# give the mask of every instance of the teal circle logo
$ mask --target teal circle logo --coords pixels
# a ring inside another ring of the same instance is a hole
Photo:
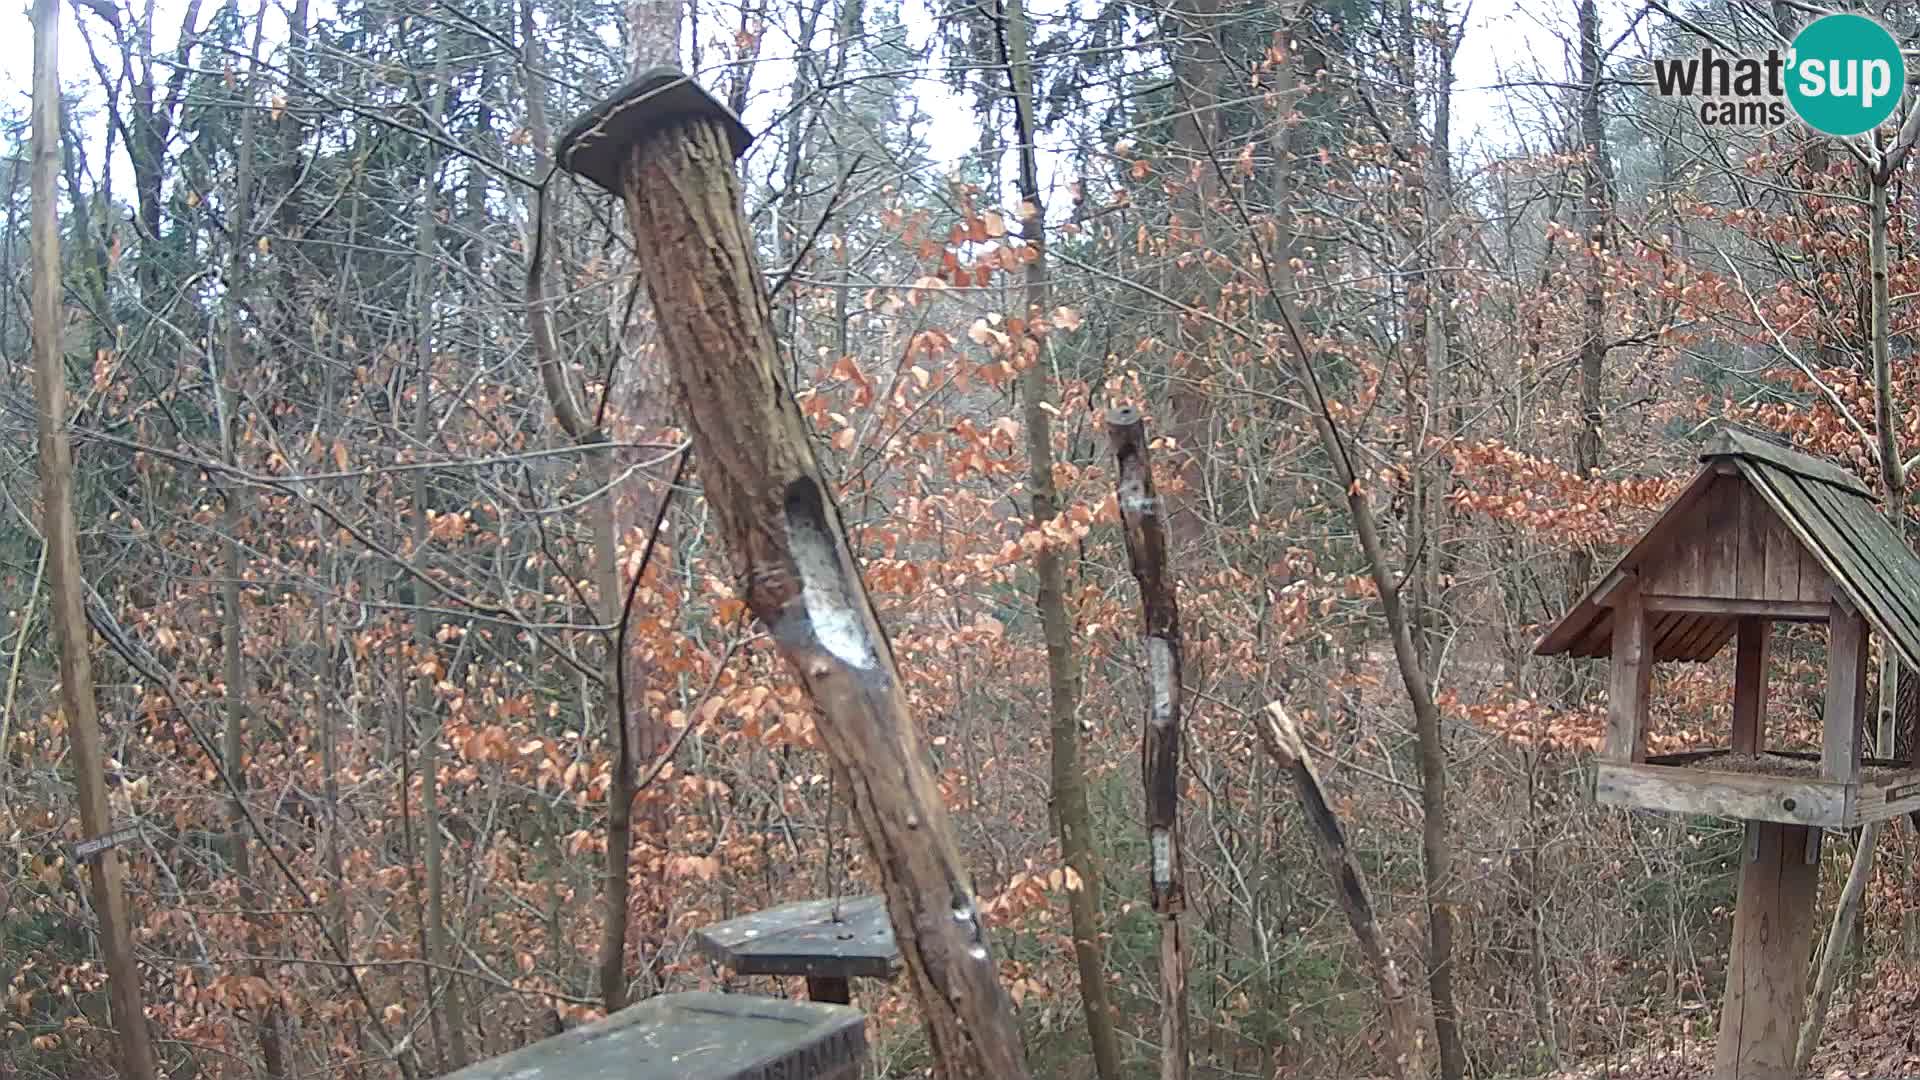
[[[1890,117],[1903,96],[1907,69],[1897,41],[1878,21],[1858,14],[1832,14],[1817,19],[1805,26],[1793,40],[1786,91],[1791,107],[1804,122],[1818,131],[1835,136],[1853,136],[1872,130]]]

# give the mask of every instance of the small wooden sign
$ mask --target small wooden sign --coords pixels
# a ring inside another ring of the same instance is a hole
[[[136,838],[140,832],[140,827],[137,823],[120,827],[101,835],[74,845],[74,857],[82,861],[90,860],[101,852]]]

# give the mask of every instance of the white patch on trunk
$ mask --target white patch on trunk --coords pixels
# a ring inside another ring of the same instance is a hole
[[[800,480],[789,490],[785,508],[789,551],[800,577],[802,602],[815,643],[841,662],[856,669],[870,670],[878,666],[878,656],[861,613],[854,604],[838,548],[824,521],[825,509],[811,480]]]
[[[1147,638],[1146,645],[1148,656],[1152,698],[1152,721],[1155,726],[1165,726],[1173,723],[1173,657],[1170,644],[1163,638],[1155,636]]]
[[[837,593],[821,588],[809,577],[803,584],[803,601],[815,636],[820,645],[842,662],[855,668],[869,669],[875,666],[876,657],[858,615],[845,604]]]
[[[1150,834],[1151,862],[1152,879],[1155,885],[1162,888],[1170,886],[1173,878],[1171,839],[1169,831],[1163,828],[1154,828]]]

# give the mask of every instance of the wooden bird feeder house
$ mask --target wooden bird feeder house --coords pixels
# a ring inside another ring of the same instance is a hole
[[[1536,654],[1610,659],[1609,723],[1596,772],[1595,796],[1602,804],[1820,827],[1850,827],[1920,809],[1920,769],[1864,755],[1868,633],[1873,632],[1910,668],[1920,668],[1920,562],[1884,518],[1865,484],[1831,463],[1736,432],[1726,432],[1701,455],[1703,469],[1617,565],[1537,644]],[[1657,661],[1711,661],[1730,641],[1737,648],[1729,745],[1651,756],[1647,745],[1650,672]],[[1820,753],[1794,754],[1767,749],[1766,671],[1771,625],[1776,622],[1824,623],[1828,627],[1829,655]]]
[[[1852,827],[1920,809],[1920,762],[1866,757],[1866,680],[1870,633],[1909,671],[1920,669],[1920,564],[1859,479],[1826,461],[1730,430],[1703,452],[1701,471],[1622,559],[1536,646],[1535,653],[1609,659],[1609,724],[1595,770],[1595,799],[1605,805],[1737,818],[1748,825],[1715,1080],[1785,1080],[1790,1077],[1810,954],[1820,837],[1823,829]],[[1657,661],[1709,661],[1731,642],[1736,647],[1731,729],[1726,745],[1655,755],[1648,751],[1650,674]],[[1770,631],[1775,622],[1820,623],[1828,627],[1828,661],[1819,753],[1798,753],[1768,749],[1767,680]]]

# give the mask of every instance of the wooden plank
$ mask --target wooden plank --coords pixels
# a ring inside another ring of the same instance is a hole
[[[1766,591],[1766,539],[1772,513],[1753,490],[1750,483],[1743,476],[1738,480],[1735,493],[1736,533],[1736,596],[1760,599],[1779,599]]]
[[[1684,765],[1699,762],[1718,757],[1724,757],[1733,751],[1722,748],[1713,748],[1660,754],[1656,755],[1650,754],[1645,764],[1654,765]]]
[[[1862,588],[1873,591],[1856,598],[1898,651],[1920,650],[1920,563],[1899,533],[1864,500],[1835,499],[1830,494],[1823,500],[1866,573],[1861,579]]]
[[[868,1053],[862,1013],[848,1006],[709,992],[690,992],[657,996],[599,1020],[450,1074],[446,1080],[569,1080],[586,1077],[659,1080],[858,1080]]]
[[[1867,625],[1864,617],[1835,602],[1829,620],[1828,672],[1822,733],[1822,770],[1825,778],[1849,782],[1857,780],[1860,772],[1866,728],[1865,703],[1867,657]]]
[[[1896,775],[1862,783],[1855,798],[1849,824],[1860,825],[1891,818],[1920,810],[1920,769],[1904,770]]]
[[[1777,513],[1770,508],[1765,520],[1764,595],[1770,598],[1799,600],[1799,578],[1804,546],[1793,534]]]
[[[1817,539],[1816,549],[1835,574],[1835,580],[1876,626],[1880,627],[1899,651],[1920,647],[1920,562],[1866,500],[1843,496],[1827,486],[1795,477],[1792,482],[1807,516],[1804,525]]]
[[[1799,551],[1800,564],[1799,577],[1799,597],[1804,602],[1819,602],[1827,598],[1837,587],[1831,575],[1827,572],[1818,556],[1802,546]]]
[[[1751,820],[1760,820],[1843,828],[1846,821],[1846,785],[1821,779],[1788,778],[1683,767],[1601,761],[1596,764],[1595,800],[1605,805]]]
[[[1794,1064],[1797,1039],[1805,1009],[1806,971],[1810,960],[1819,868],[1804,857],[1811,839],[1807,828],[1752,820],[1746,825],[1754,858],[1743,861],[1714,1072],[1714,1080],[1791,1080],[1800,1075]]]
[[[1614,636],[1611,653],[1609,700],[1609,730],[1603,756],[1616,761],[1640,761],[1645,759],[1645,731],[1654,652],[1648,640],[1647,616],[1640,603],[1638,592],[1634,589],[1626,592],[1614,609]]]
[[[1747,484],[1740,478],[1722,476],[1703,499],[1703,516],[1694,543],[1698,551],[1700,582],[1693,595],[1704,597],[1731,598],[1741,595],[1738,590],[1739,520],[1739,502]]]
[[[1829,600],[1824,596],[1817,601],[1702,597],[1658,595],[1643,595],[1642,602],[1647,610],[1655,612],[1681,612],[1732,617],[1757,616],[1779,621],[1824,622],[1828,616]]]
[[[1570,655],[1589,658],[1604,657],[1610,655],[1612,636],[1613,614],[1611,609],[1606,609],[1592,623],[1586,634],[1567,651]]]
[[[1770,649],[1771,623],[1762,618],[1747,615],[1738,621],[1733,706],[1732,748],[1737,754],[1758,754],[1764,746],[1768,667]]]
[[[1702,649],[1702,660],[1711,660],[1730,642],[1734,639],[1737,629],[1737,619],[1727,619],[1720,622],[1715,634],[1706,642]]]
[[[1699,628],[1704,616],[1684,613],[1648,613],[1649,628],[1648,639],[1652,643],[1654,659],[1678,657],[1684,640]],[[1616,612],[1616,634],[1620,615]]]
[[[1715,641],[1724,641],[1737,621],[1730,617],[1698,615],[1695,627],[1678,645],[1678,658],[1693,661],[1702,661],[1712,658],[1711,647]]]

